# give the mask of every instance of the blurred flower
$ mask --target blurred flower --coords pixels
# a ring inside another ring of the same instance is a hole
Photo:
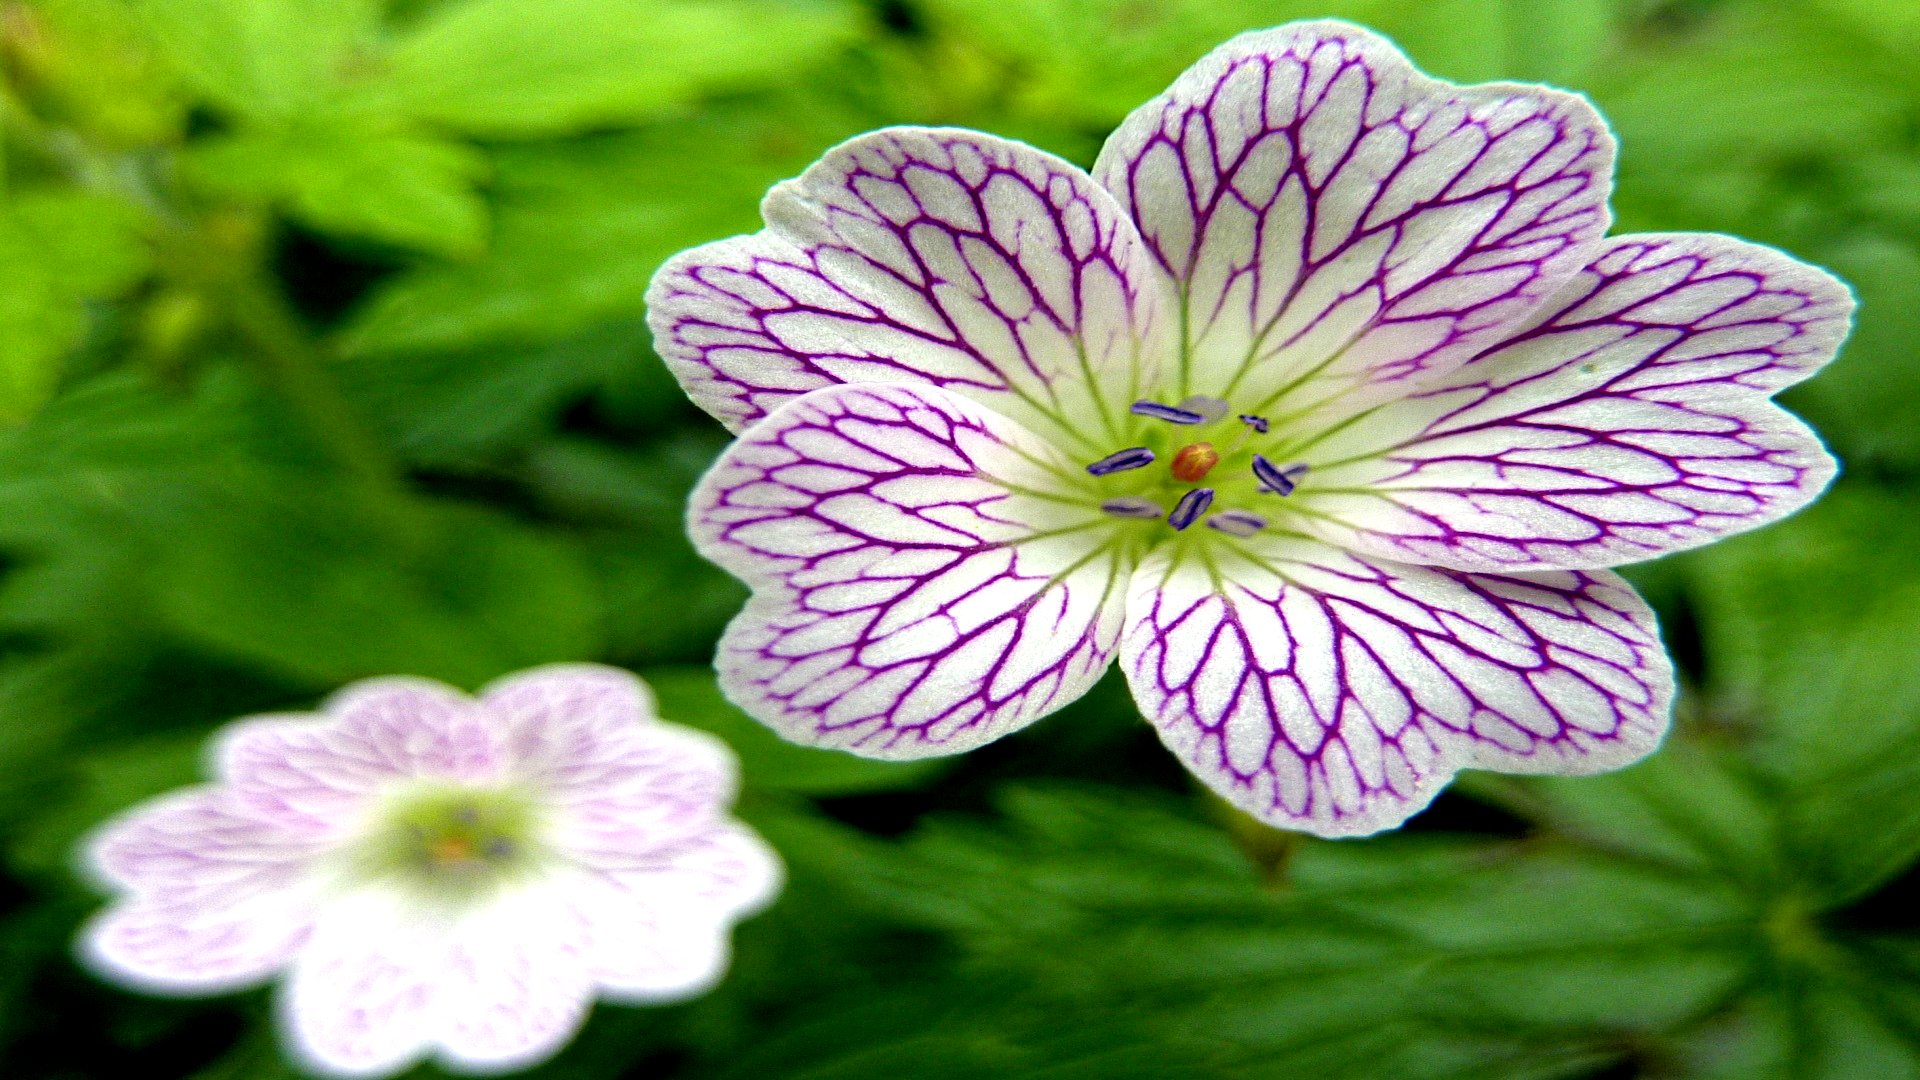
[[[320,716],[259,716],[230,725],[216,741],[217,782],[154,799],[106,825],[85,844],[90,867],[122,896],[82,934],[82,954],[105,977],[151,993],[201,993],[237,988],[288,971],[279,1002],[294,1054],[318,1072],[360,1076],[396,1071],[432,1051],[447,1068],[499,1070],[531,1064],[552,1054],[576,1031],[596,993],[627,1001],[666,1001],[703,993],[722,975],[731,922],[765,904],[779,887],[779,860],[760,839],[725,813],[735,791],[735,759],[717,739],[657,720],[650,693],[635,677],[617,669],[573,664],[535,669],[496,682],[473,699],[435,682],[397,677],[359,682],[334,697]]]
[[[1614,143],[1585,98],[1537,86],[1458,87],[1422,76],[1386,40],[1343,22],[1309,22],[1238,37],[1121,124],[1090,174],[1026,145],[964,130],[896,128],[857,137],[766,197],[766,231],[683,252],[659,272],[650,296],[655,342],[693,399],[740,435],[693,496],[689,528],[703,552],[755,590],[721,645],[718,667],[730,697],[790,739],[891,759],[961,752],[1018,729],[1080,696],[1116,657],[1160,737],[1213,789],[1265,822],[1327,835],[1360,835],[1401,823],[1463,767],[1573,775],[1624,766],[1655,748],[1668,726],[1673,676],[1648,607],[1610,567],[1702,544],[1777,519],[1816,498],[1836,469],[1815,434],[1768,399],[1829,361],[1845,335],[1853,301],[1841,282],[1776,251],[1717,235],[1606,236]]]

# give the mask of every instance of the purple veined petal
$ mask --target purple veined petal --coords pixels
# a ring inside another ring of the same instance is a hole
[[[518,890],[513,889],[464,918],[449,946],[444,977],[451,992],[439,1040],[439,1059],[460,1072],[496,1072],[530,1067],[553,1055],[580,1029],[594,998],[592,940],[565,917],[566,907],[562,882],[549,880]]]
[[[570,910],[581,920],[590,945],[586,952],[595,980],[611,997],[628,1002],[662,1002],[682,999],[706,991],[723,976],[729,956],[728,935],[734,922],[765,907],[779,890],[783,876],[778,856],[752,832],[735,825],[722,825],[651,857],[598,862],[569,895]]]
[[[398,890],[371,886],[337,898],[326,910],[281,992],[280,1004],[295,1056],[317,1073],[369,1076],[396,1071],[435,1050],[454,1068],[498,1070],[525,1067],[551,1054],[577,1029],[591,1000],[592,985],[578,923],[566,918],[553,890],[538,883],[506,887],[480,904],[454,909],[422,902]]]
[[[1086,437],[1110,449],[1124,425],[1124,403],[1154,362],[1169,351],[1172,291],[1112,195],[1072,164],[1020,143],[957,129],[893,128],[863,135],[833,149],[803,175],[774,188],[763,204],[767,230],[683,252],[655,276],[648,300],[656,346],[694,401],[737,433],[801,392],[844,383],[925,383],[962,393],[1070,445]]]
[[[1771,394],[1810,375],[1833,357],[1846,333],[1853,301],[1840,281],[1772,249],[1712,234],[1617,237],[1519,333],[1421,394],[1366,415],[1312,449],[1308,456],[1329,462],[1305,493],[1314,511],[1308,527],[1334,542],[1380,556],[1459,569],[1496,571],[1609,566],[1646,559],[1768,523],[1804,506],[1823,490],[1837,468],[1813,431],[1768,400]]]
[[[1588,774],[1627,765],[1654,749],[1668,727],[1673,674],[1646,604],[1617,575],[1604,571],[1482,576],[1359,558],[1304,538],[1269,533],[1216,550],[1212,565],[1165,548],[1146,557],[1132,580],[1121,662],[1134,696],[1165,742],[1212,790],[1266,823],[1325,836],[1363,835],[1395,826],[1425,806],[1458,769],[1474,767],[1521,773]]]
[[[510,776],[535,791],[546,809],[550,842],[578,852],[612,845],[648,851],[706,827],[732,803],[737,790],[737,768],[732,753],[723,743],[703,733],[659,720],[652,692],[632,673],[595,664],[555,664],[520,672],[489,685],[480,692],[481,707],[509,732]]]
[[[717,660],[722,688],[735,703],[793,741],[900,759],[961,752],[1018,729],[1082,695],[1110,663],[1121,621],[1121,556],[1110,546],[1113,522],[1097,508],[1098,491],[1077,466],[1019,425],[956,394],[930,387],[866,386],[825,388],[790,403],[743,435],[719,460],[692,496],[688,529],[702,553],[753,587],[754,597],[725,633]]]
[[[239,721],[221,732],[214,751],[218,772],[241,802],[253,810],[325,835],[354,827],[359,812],[394,782],[425,777],[482,783],[498,775],[505,755],[502,735],[469,698],[450,687],[425,679],[394,677],[361,681],[334,695],[320,715],[265,716]]]
[[[278,1004],[291,1055],[311,1070],[325,1075],[373,1075],[396,1072],[423,1056],[433,1046],[444,1005],[444,962],[447,934],[444,920],[436,921],[409,907],[396,890],[362,889],[332,902],[280,989]]]
[[[1514,83],[1462,88],[1421,75],[1389,41],[1351,24],[1321,20],[1245,34],[1216,49],[1123,123],[1102,150],[1094,172],[1136,219],[1149,247],[1183,288],[1190,353],[1176,383],[1185,392],[1215,394],[1269,418],[1315,413],[1327,422],[1360,401],[1395,396],[1391,384],[1464,361],[1579,269],[1607,226],[1614,144],[1603,122],[1580,96]]]
[[[86,927],[80,949],[91,966],[110,979],[156,993],[205,993],[237,988],[264,980],[287,963],[306,938],[318,892],[310,867],[321,847],[312,837],[245,812],[220,790],[204,787],[175,793],[137,806],[104,826],[85,843],[84,854],[90,871],[109,887],[131,891]]]
[[[586,754],[571,760],[564,770],[528,774],[540,792],[544,806],[543,841],[579,864],[599,865],[629,857],[649,859],[717,826],[736,797],[739,773],[733,753],[722,741],[701,731],[659,722],[638,731],[610,734]]]

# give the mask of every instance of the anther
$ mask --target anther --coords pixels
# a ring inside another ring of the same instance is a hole
[[[1177,424],[1188,425],[1203,423],[1208,419],[1205,413],[1185,408],[1165,405],[1150,401],[1141,400],[1133,403],[1130,408],[1131,413]]]
[[[1214,490],[1206,488],[1194,488],[1185,493],[1167,517],[1168,524],[1177,531],[1186,529],[1205,512],[1214,499]]]
[[[1281,469],[1263,455],[1255,454],[1252,460],[1252,470],[1260,483],[1262,490],[1284,496],[1293,492],[1300,478],[1308,472],[1308,466],[1304,464],[1293,464]]]
[[[1209,442],[1200,442],[1183,447],[1176,452],[1170,464],[1170,471],[1175,478],[1185,483],[1194,483],[1204,478],[1219,462],[1220,456]]]
[[[1269,421],[1263,417],[1247,414],[1242,414],[1237,418],[1256,433],[1261,434],[1267,434],[1269,430]]]
[[[1086,471],[1095,476],[1103,476],[1108,474],[1140,468],[1152,463],[1155,459],[1153,452],[1146,447],[1136,447],[1118,451],[1086,466]]]
[[[1233,536],[1242,538],[1249,537],[1265,528],[1268,523],[1266,518],[1249,512],[1238,510],[1227,510],[1209,517],[1206,522],[1208,526]]]
[[[1177,407],[1182,410],[1199,414],[1209,421],[1217,421],[1226,415],[1230,408],[1229,403],[1219,398],[1202,395],[1193,395],[1181,401]]]
[[[1101,510],[1110,515],[1118,517],[1147,519],[1161,517],[1164,512],[1162,507],[1150,500],[1135,496],[1125,496],[1105,500],[1100,505]]]

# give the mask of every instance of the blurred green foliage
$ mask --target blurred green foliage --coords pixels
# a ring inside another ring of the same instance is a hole
[[[469,685],[547,659],[606,659],[650,676],[670,717],[720,733],[746,762],[744,810],[790,861],[788,895],[740,931],[734,975],[710,997],[669,1009],[604,1008],[543,1077],[1080,1078],[1255,1077],[1877,1080],[1920,1073],[1920,143],[1920,7],[1902,0],[491,0],[0,0],[0,966],[0,1072],[9,1077],[283,1077],[265,992],[208,1001],[142,1000],[91,982],[68,959],[71,933],[96,902],[70,874],[71,843],[106,814],[195,777],[204,735],[236,714],[302,706],[355,677],[406,671]],[[689,551],[679,526],[685,492],[724,440],[680,395],[648,348],[641,299],[654,266],[679,247],[754,228],[758,196],[843,136],[892,122],[960,124],[1022,137],[1086,163],[1113,124],[1211,46],[1241,30],[1330,13],[1377,25],[1441,76],[1546,80],[1589,92],[1619,129],[1621,228],[1735,231],[1834,267],[1862,294],[1859,331],[1831,371],[1790,395],[1848,464],[1828,499],[1786,524],[1634,572],[1660,610],[1687,687],[1673,744],[1641,767],[1598,780],[1467,779],[1400,835],[1336,845],[1251,827],[1196,794],[1111,683],[1059,718],[959,762],[896,767],[787,746],[723,703],[704,664],[741,590]]]

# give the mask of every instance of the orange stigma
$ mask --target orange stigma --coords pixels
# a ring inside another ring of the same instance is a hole
[[[431,855],[434,862],[442,864],[468,861],[474,857],[475,851],[472,841],[468,837],[454,835],[439,838],[431,846]]]
[[[1199,442],[1182,448],[1174,455],[1169,469],[1177,480],[1190,483],[1203,479],[1219,462],[1219,455],[1209,442]]]

